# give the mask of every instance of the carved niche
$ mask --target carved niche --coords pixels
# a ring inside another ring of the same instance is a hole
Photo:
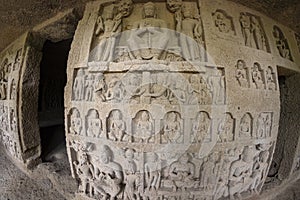
[[[242,12],[239,19],[244,40],[245,46],[246,46],[269,52],[270,52],[270,50],[268,42],[260,17],[254,15],[249,13],[243,12]]]
[[[281,57],[288,59],[292,61],[294,61],[293,60],[289,46],[288,42],[284,35],[284,34],[281,29],[277,26],[273,26],[273,36],[275,40],[276,43],[275,43],[279,53]]]
[[[88,60],[68,66],[69,73],[67,89],[71,95],[66,95],[68,112],[66,116],[67,146],[72,175],[79,182],[78,195],[80,199],[177,199],[217,199],[246,194],[251,189],[259,191],[264,180],[265,167],[270,161],[270,155],[259,156],[263,150],[272,153],[270,136],[257,139],[257,132],[269,134],[269,125],[258,126],[258,119],[253,117],[261,114],[263,121],[268,122],[267,111],[259,113],[245,111],[242,116],[231,106],[227,106],[228,98],[226,68],[206,62],[204,33],[198,3],[194,1],[171,0],[154,2],[121,0],[117,2],[90,4],[85,17],[89,16],[88,24],[79,26],[79,33],[91,31]],[[255,88],[258,80],[264,80],[262,89],[267,88],[267,80],[277,79],[273,70],[266,74],[261,67],[251,70],[243,60],[238,60],[234,78],[241,87]],[[238,170],[245,170],[248,183],[234,182],[236,178],[243,179]],[[219,28],[225,31],[223,22],[218,21]],[[238,184],[242,191],[237,191],[234,184]],[[255,165],[256,172],[247,171]],[[229,21],[228,15],[218,10]],[[92,7],[98,4],[98,8]]]

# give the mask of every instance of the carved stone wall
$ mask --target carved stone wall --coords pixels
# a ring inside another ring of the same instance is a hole
[[[244,198],[260,192],[269,169],[276,143],[280,107],[277,65],[299,71],[299,53],[295,36],[289,29],[254,11],[230,2],[220,1],[183,1],[173,0],[154,2],[122,0],[117,2],[111,1],[104,3],[97,1],[87,4],[84,16],[77,29],[70,54],[68,66],[68,82],[65,95],[66,106],[65,113],[65,120],[68,154],[73,177],[80,183],[78,197],[89,199],[105,198],[118,199],[214,199],[240,197]],[[273,32],[276,27],[280,30],[278,34]]]
[[[30,168],[38,163],[40,152],[40,144],[37,121],[37,109],[36,111],[32,109],[37,102],[37,89],[36,85],[38,85],[40,55],[37,50],[35,44],[30,42],[32,40],[30,34],[25,34],[13,43],[5,50],[0,55],[1,64],[0,73],[0,119],[1,127],[0,125],[1,142],[5,150],[19,163],[23,166]]]

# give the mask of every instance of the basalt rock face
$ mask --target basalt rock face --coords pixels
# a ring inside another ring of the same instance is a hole
[[[277,142],[278,129],[280,117],[280,87],[277,74],[291,70],[300,72],[300,58],[299,35],[282,25],[258,12],[231,2],[223,1],[186,1],[174,0],[149,2],[127,0],[109,1],[95,1],[87,4],[83,16],[76,29],[69,56],[67,72],[68,80],[65,89],[65,130],[68,156],[72,175],[79,184],[77,199],[202,199],[247,198],[261,191],[268,174]],[[41,152],[37,114],[39,68],[43,38],[48,37],[56,41],[70,37],[76,21],[71,11],[70,15],[63,15],[37,27],[17,40],[0,54],[0,118],[1,140],[6,151],[24,167],[28,169],[38,164]],[[292,152],[293,167],[287,174],[298,170],[297,153]],[[278,144],[287,146],[286,142]]]

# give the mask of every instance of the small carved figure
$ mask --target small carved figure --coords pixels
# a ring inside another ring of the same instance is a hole
[[[123,141],[123,138],[125,134],[125,123],[122,118],[121,112],[119,110],[115,110],[112,112],[112,116],[110,120],[109,134],[109,138],[115,141]]]
[[[16,84],[14,79],[12,79],[10,93],[10,98],[11,100],[15,100],[16,98],[16,94],[17,96],[16,92],[17,94],[16,89]]]
[[[275,39],[277,48],[281,57],[288,59],[292,61],[293,61],[290,51],[289,46],[287,40],[284,35],[282,31],[281,31],[279,27],[275,26],[273,28],[273,35]]]
[[[236,72],[235,76],[238,82],[241,87],[244,87],[248,88],[249,86],[249,80],[247,72],[248,69],[244,61],[242,60],[238,60],[237,63],[236,68]]]
[[[242,33],[245,41],[245,45],[249,47],[253,46],[252,45],[251,36],[251,27],[250,16],[249,16],[245,13],[241,13],[240,16],[240,22],[242,29]]]
[[[100,16],[98,17],[97,22],[97,27],[95,33],[96,36],[98,36],[102,33],[103,33],[99,38],[100,43],[98,47],[96,48],[100,51],[96,54],[97,61],[112,61],[113,59],[114,52],[116,41],[116,35],[121,32],[122,14],[122,13],[117,14],[119,15],[114,16],[114,13],[115,5],[111,5],[104,8],[103,12],[102,17]]]
[[[143,19],[137,22],[133,25],[133,29],[128,40],[129,46],[134,55],[137,59],[144,59],[148,60],[153,58],[155,59],[159,59],[168,42],[168,32],[166,31],[167,23],[163,20],[157,18],[156,7],[154,3],[150,2],[143,5]]]
[[[97,75],[95,79],[95,84],[94,88],[95,88],[94,90],[95,94],[99,97],[100,101],[104,102],[106,99],[105,94],[107,90],[107,87],[104,76],[101,72],[100,74]]]
[[[211,153],[203,164],[201,168],[202,169],[201,174],[201,182],[200,186],[204,188],[204,190],[212,190],[215,184],[216,184],[219,167],[220,167],[218,162],[217,164],[217,160],[216,153]]]
[[[102,129],[102,123],[100,119],[99,120],[99,115],[97,111],[92,109],[87,117],[87,135],[91,137],[100,137]]]
[[[142,111],[140,119],[137,121],[136,130],[136,136],[139,140],[139,142],[146,143],[150,142],[153,137],[152,133],[153,131],[153,125],[151,121],[150,122],[150,117],[148,112],[146,111]]]
[[[169,81],[170,77],[165,73],[158,73],[153,76],[153,82],[150,87],[150,92],[149,94],[145,94],[145,96],[149,96],[153,99],[152,102],[158,102],[160,103],[165,102],[169,102],[170,90],[170,85]]]
[[[268,164],[269,152],[268,150],[266,151],[262,151],[257,158],[256,161],[253,166],[253,171],[251,176],[253,180],[252,181],[252,185],[250,186],[250,190],[258,194],[258,191],[259,187],[263,181],[264,181],[267,174]]]
[[[140,199],[142,190],[141,185],[141,178],[139,173],[137,169],[137,166],[134,160],[134,150],[130,149],[126,149],[124,153],[124,158],[125,156],[126,160],[124,164],[124,181],[125,185],[124,194],[124,199],[129,200],[133,200]]]
[[[224,104],[225,102],[225,78],[220,70],[217,70],[215,75],[210,76],[208,80],[208,84],[212,95],[213,104]]]
[[[210,138],[210,125],[211,123],[208,114],[205,112],[200,112],[197,116],[192,125],[191,142],[194,143],[202,143],[205,138],[211,139]]]
[[[241,193],[248,190],[250,187],[253,181],[251,175],[252,175],[253,159],[253,153],[250,147],[246,146],[240,156],[239,160],[235,161],[231,164],[229,176],[229,189],[230,199],[235,199],[236,194],[240,200],[241,198]]]
[[[122,84],[122,83],[117,77],[113,77],[111,81],[109,82],[107,91],[106,95],[106,99],[107,101],[111,101],[113,103],[117,103],[123,100],[124,94],[124,90]]]
[[[81,134],[82,126],[82,120],[81,120],[79,111],[77,109],[73,109],[72,112],[70,119],[70,129],[69,127],[70,134],[74,134],[74,135],[78,134],[79,135]]]
[[[77,75],[74,81],[73,88],[74,100],[79,101],[84,99],[84,95],[85,81],[85,74],[83,70],[84,69],[79,69],[77,73]]]
[[[94,177],[94,169],[93,165],[89,162],[87,153],[81,152],[80,151],[79,162],[75,161],[73,163],[75,170],[76,168],[76,173],[78,176],[81,182],[79,186],[79,192],[81,193],[88,194],[92,195],[92,184],[91,182]]]
[[[202,46],[204,42],[203,40],[203,36],[202,23],[200,17],[199,19],[195,19],[195,14],[192,9],[196,9],[190,4],[186,3],[182,5],[182,15],[176,15],[175,18],[177,24],[176,27],[176,31],[183,33],[179,35],[179,40],[180,46],[182,50],[183,58],[188,61],[200,61],[201,57],[200,52],[201,52],[203,47]]]
[[[196,187],[200,183],[195,180],[195,165],[189,160],[191,160],[191,156],[189,154],[185,153],[178,160],[178,161],[173,162],[170,166],[169,172],[169,176],[173,183],[174,184],[173,189],[174,191],[178,191],[179,188],[184,191],[188,188],[192,188]]]
[[[269,66],[266,71],[266,81],[267,89],[270,90],[275,91],[276,89],[275,75],[272,68]]]
[[[164,127],[164,136],[167,141],[167,142],[172,143],[178,143],[182,142],[181,127],[181,125],[177,115],[176,112],[169,112],[167,116]]]
[[[221,142],[226,142],[233,141],[234,137],[234,120],[231,115],[232,114],[227,113],[226,112],[225,117],[220,123],[218,127],[218,137],[219,137],[218,141]]]
[[[126,85],[125,87],[126,93],[125,97],[124,97],[126,101],[128,101],[132,103],[138,103],[139,101],[139,97],[146,92],[146,88],[142,87],[141,86],[141,78],[139,74],[130,74],[127,76],[129,76],[127,80],[126,81]]]
[[[260,70],[260,65],[258,63],[254,63],[252,70],[252,80],[254,84],[257,89],[264,89],[264,83],[261,68]]]
[[[240,124],[240,130],[239,134],[240,138],[245,139],[250,139],[252,136],[252,118],[250,114],[248,113],[246,113],[242,118]]]
[[[187,85],[184,78],[182,76],[178,75],[177,75],[172,78],[174,79],[171,79],[169,91],[170,91],[170,93],[168,97],[170,102],[173,104],[177,104],[178,102],[182,103],[186,103],[187,101],[187,97],[186,92],[188,89],[187,90]]]
[[[11,109],[10,117],[11,123],[10,122],[11,131],[16,132],[17,130],[17,120],[16,115],[14,109]]]
[[[21,53],[22,55],[22,49],[19,49],[16,54],[15,61],[13,65],[13,70],[16,71],[14,70],[19,70],[20,68],[22,56]]]
[[[251,25],[251,32],[253,35],[253,37],[255,45],[254,47],[257,49],[264,50],[266,51],[266,40],[264,34],[264,33],[260,24],[257,18],[258,17],[252,16],[250,17]]]
[[[212,98],[209,88],[208,84],[205,78],[206,77],[200,76],[200,99],[199,103],[202,105],[208,104],[212,103]]]
[[[265,138],[271,136],[271,135],[272,117],[271,113],[261,113],[258,118],[257,121],[257,138]]]
[[[93,100],[94,88],[94,76],[92,74],[88,74],[87,76],[86,74],[85,83],[85,100],[87,101],[91,101]]]
[[[158,159],[158,155],[157,154],[153,152],[150,152],[146,154],[145,172],[145,176],[146,182],[147,190],[152,190],[156,191],[160,186],[161,178],[161,165]]]
[[[97,157],[97,162],[94,163],[94,169],[95,181],[94,179],[93,184],[95,195],[96,195],[100,194],[104,200],[105,199],[115,200],[116,197],[121,191],[123,179],[122,167],[117,163],[113,161],[113,152],[108,146],[104,145],[101,150],[101,152],[98,158]]]

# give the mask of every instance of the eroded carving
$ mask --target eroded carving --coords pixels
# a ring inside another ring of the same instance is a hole
[[[260,114],[257,120],[257,132],[256,134],[257,138],[264,138],[271,137],[272,119],[272,113],[266,112]]]
[[[162,142],[165,143],[179,143],[183,142],[182,128],[182,124],[180,114],[176,112],[170,112],[166,114],[164,121],[163,131],[162,136]]]
[[[133,53],[136,59],[153,59],[151,58],[159,59],[161,56],[162,50],[164,50],[168,42],[168,38],[167,31],[164,29],[167,28],[167,24],[164,20],[157,18],[157,15],[155,3],[149,2],[143,5],[143,19],[137,22],[133,25],[133,29],[128,40],[129,47]]]
[[[135,142],[148,143],[153,143],[154,141],[154,137],[153,133],[154,129],[153,120],[152,120],[148,111],[140,111],[136,116],[134,120],[133,120],[134,122],[135,134],[134,136]]]
[[[82,127],[82,120],[80,116],[80,114],[78,110],[79,109],[73,108],[70,112],[69,119],[70,117],[69,122],[69,133],[72,134],[77,135],[81,135]]]
[[[122,167],[118,163],[113,160],[113,153],[111,149],[107,146],[105,145],[100,149],[100,153],[99,155],[96,159],[97,162],[94,163],[94,171],[95,179],[93,182],[94,192],[94,196],[96,197],[100,195],[101,198],[114,200],[119,193],[120,193],[122,188],[123,176]]]
[[[108,119],[108,138],[115,141],[128,141],[129,139],[128,137],[126,138],[123,137],[126,135],[125,130],[126,129],[125,122],[123,119],[123,116],[120,110],[113,110],[110,114],[109,118]]]
[[[246,113],[241,119],[240,124],[239,135],[240,139],[250,139],[252,138],[253,124],[253,119],[250,113]]]
[[[224,117],[220,122],[218,126],[218,142],[230,142],[234,140],[235,121],[230,113],[226,113]]]
[[[293,60],[289,46],[288,42],[282,31],[278,26],[274,26],[273,29],[273,34],[276,44],[276,46],[281,57],[288,59],[292,61],[294,61]]]
[[[196,118],[193,122],[192,125],[191,138],[191,142],[194,143],[201,143],[205,140],[206,142],[211,140],[211,120],[208,113],[206,112],[200,111],[202,112],[199,112]]]
[[[256,89],[265,89],[265,85],[264,80],[263,71],[259,63],[255,62],[252,68],[251,71],[252,82]]]
[[[246,46],[258,49],[270,52],[269,51],[268,43],[267,42],[265,32],[262,27],[262,24],[260,18],[249,13],[244,13],[244,12],[240,14],[240,22],[245,43]]]
[[[220,32],[230,34],[235,34],[235,31],[233,23],[233,18],[227,14],[224,10],[220,9],[217,9],[212,15],[214,19],[214,23],[216,27],[219,31]]]
[[[276,77],[276,75],[271,66],[268,66],[267,70],[266,71],[266,86],[268,90],[272,90],[273,91],[277,90]]]
[[[242,60],[238,60],[236,66],[236,72],[235,76],[240,86],[243,87],[247,88],[250,87],[249,82],[249,74],[248,67],[247,67],[245,62]]]
[[[99,117],[99,112],[93,109],[88,112],[88,116],[86,117],[87,125],[87,136],[92,137],[100,137],[100,136],[102,132],[102,122],[100,118]]]

